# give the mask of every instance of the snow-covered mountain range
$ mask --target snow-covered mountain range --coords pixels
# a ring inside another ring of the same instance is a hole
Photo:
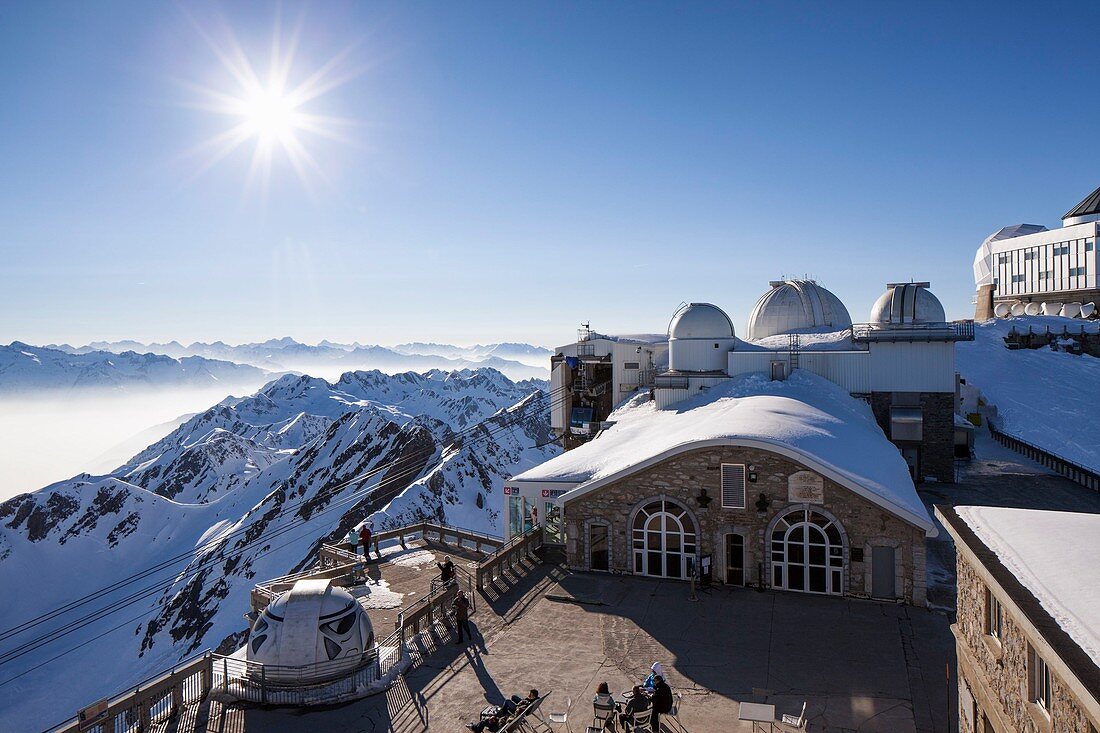
[[[78,389],[119,390],[149,388],[224,386],[227,392],[242,385],[255,386],[268,372],[255,366],[197,356],[174,357],[130,350],[115,352],[92,350],[76,353],[45,347],[33,346],[17,341],[0,348],[0,395],[35,392]]]
[[[231,345],[218,341],[210,343],[196,342],[186,346],[176,341],[146,344],[133,341],[95,342],[79,347],[63,344],[49,347],[63,352],[82,354],[95,351],[117,353],[132,351],[160,354],[178,359],[195,356],[253,366],[272,371],[296,371],[334,378],[345,371],[374,368],[389,373],[435,369],[451,370],[488,367],[496,369],[513,379],[547,378],[550,350],[526,344],[500,343],[465,347],[430,343],[409,343],[390,348],[376,345],[350,344],[325,341],[310,346],[286,337],[262,342]]]
[[[176,556],[198,550],[196,555],[106,595],[75,613],[57,616],[28,633],[0,643],[0,655],[28,642],[27,654],[4,665],[0,682],[82,642],[80,651],[7,683],[0,713],[0,730],[39,729],[86,702],[124,687],[198,649],[215,646],[243,629],[249,591],[257,581],[303,568],[314,559],[318,544],[342,537],[350,527],[373,514],[376,528],[428,517],[499,534],[503,478],[554,456],[560,449],[551,442],[545,381],[514,382],[492,369],[388,376],[379,372],[350,372],[335,383],[287,374],[246,398],[228,399],[195,416],[106,476],[83,474],[0,504],[0,587],[21,589],[0,604],[0,631]],[[81,627],[82,616],[114,603],[126,606],[120,612]],[[37,647],[33,638],[49,631],[71,631],[63,640]],[[66,686],[47,683],[57,678],[58,664],[65,670]]]

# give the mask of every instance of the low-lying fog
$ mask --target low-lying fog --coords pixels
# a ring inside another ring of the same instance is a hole
[[[171,432],[179,423],[179,418],[206,409],[228,396],[223,387],[90,394],[86,392],[48,393],[38,396],[0,397],[0,502],[20,493],[35,490],[83,472],[106,473],[116,468],[142,449]],[[235,388],[232,393],[238,396],[252,393],[263,385],[259,381],[253,388]]]

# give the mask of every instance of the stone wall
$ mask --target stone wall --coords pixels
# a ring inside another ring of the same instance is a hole
[[[636,510],[648,500],[666,497],[688,509],[699,531],[699,555],[713,554],[715,582],[725,581],[725,534],[738,533],[745,537],[746,582],[755,585],[760,579],[759,567],[763,566],[766,586],[771,576],[770,553],[765,553],[767,528],[776,516],[794,507],[822,508],[825,515],[839,521],[847,540],[843,585],[846,594],[864,596],[870,593],[872,546],[895,546],[897,597],[918,605],[926,603],[924,532],[864,498],[826,478],[823,505],[796,504],[788,501],[788,476],[808,468],[792,460],[764,450],[736,447],[715,447],[681,454],[565,503],[564,512],[567,530],[567,562],[576,569],[588,569],[587,526],[597,522],[610,525],[611,568],[633,573],[630,523]],[[752,465],[758,481],[746,483],[746,509],[726,509],[721,506],[720,465],[724,463]],[[696,498],[704,488],[712,500],[707,508],[700,507]],[[760,513],[755,505],[761,493],[768,501],[766,510]],[[851,549],[862,550],[863,561],[852,561]]]
[[[1034,703],[1029,702],[1028,673],[1028,640],[1014,616],[1018,611],[1008,603],[1002,603],[1002,632],[1000,642],[985,633],[986,599],[986,585],[960,552],[957,564],[957,622],[954,628],[957,646],[961,733],[982,733],[981,717],[985,714],[997,731],[1021,733],[1095,733],[1075,696],[1052,670],[1052,688],[1053,710],[1048,720]],[[962,702],[965,698],[964,687],[968,688],[977,706],[976,731],[970,727]]]
[[[955,393],[937,393],[919,393],[919,399],[923,420],[923,439],[921,443],[921,470],[917,480],[930,476],[943,483],[954,483],[954,421]],[[886,436],[890,437],[890,408],[894,403],[893,392],[876,392],[871,394],[871,407],[876,420]]]

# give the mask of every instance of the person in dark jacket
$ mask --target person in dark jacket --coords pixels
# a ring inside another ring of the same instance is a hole
[[[450,582],[455,577],[455,567],[453,562],[449,556],[445,556],[443,563],[437,563],[437,566],[440,570],[440,581],[444,583]]]
[[[454,611],[458,637],[456,644],[461,645],[463,642],[463,632],[465,632],[465,636],[472,641],[472,633],[469,626],[469,614],[470,602],[464,591],[459,590],[451,604]]]
[[[489,733],[497,733],[505,720],[500,716],[494,715],[475,723],[470,723],[466,724],[466,728],[477,733],[481,733],[484,731],[489,731]]]
[[[673,697],[671,689],[664,680],[663,676],[657,675],[654,680],[654,690],[651,699],[653,709],[651,726],[653,731],[660,731],[660,715],[669,713],[672,709],[673,705]]]
[[[632,730],[633,724],[633,717],[635,713],[642,712],[650,707],[650,700],[641,686],[635,685],[632,690],[632,693],[629,699],[623,707],[620,716],[620,722],[624,730]]]

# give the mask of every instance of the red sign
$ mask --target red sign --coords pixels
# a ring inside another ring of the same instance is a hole
[[[550,490],[548,489],[543,489],[541,493],[542,497],[546,497],[546,498],[550,497]]]

